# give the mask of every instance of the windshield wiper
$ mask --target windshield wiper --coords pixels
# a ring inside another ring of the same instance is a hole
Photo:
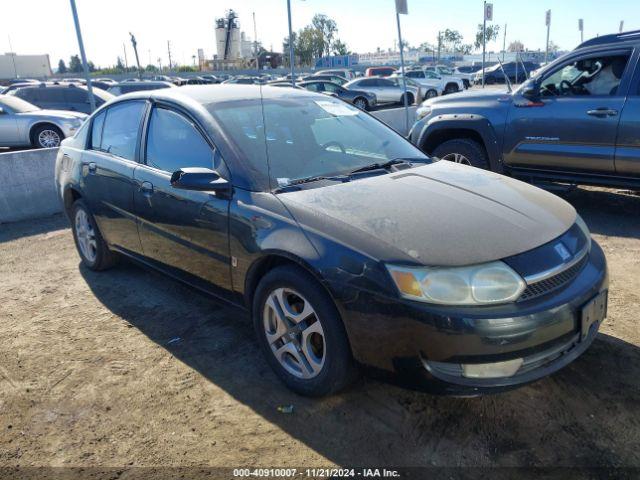
[[[346,182],[350,180],[348,176],[340,175],[338,176],[314,176],[298,179],[288,182],[285,186],[293,186],[308,183],[325,180],[333,181]]]
[[[361,167],[350,172],[350,176],[351,175],[364,172],[387,169],[395,165],[412,165],[413,162],[422,163],[427,163],[431,162],[427,159],[418,158],[410,159],[397,158],[384,163],[375,163]]]

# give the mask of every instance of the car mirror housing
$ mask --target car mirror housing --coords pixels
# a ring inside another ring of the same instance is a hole
[[[4,114],[5,112],[3,108],[4,107],[0,107],[0,114]]]
[[[528,99],[538,99],[540,95],[540,85],[537,81],[533,81],[524,85],[522,91],[522,96]]]
[[[231,192],[231,184],[218,173],[216,171],[206,168],[183,168],[176,171],[172,174],[170,182],[173,188],[197,191],[211,191],[221,195],[228,196]]]

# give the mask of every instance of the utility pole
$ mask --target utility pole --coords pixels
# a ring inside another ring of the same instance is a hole
[[[83,41],[76,7],[75,0],[70,0],[71,8],[76,31],[83,68],[87,84],[87,88],[89,96],[90,107],[92,112],[96,110],[96,104],[95,99],[93,93],[92,85],[85,53]]]
[[[252,12],[253,19],[254,33],[254,53],[256,65],[256,69],[260,69],[259,63],[258,52],[257,32],[255,12]]]
[[[621,20],[619,26],[619,33],[623,33],[624,27],[624,20]]]
[[[581,40],[581,43],[585,42],[584,41],[583,35],[584,25],[584,21],[583,19],[579,19],[579,28]]]
[[[163,70],[162,69],[161,57],[158,57],[157,62],[158,60],[159,70],[162,75]]]
[[[504,31],[503,44],[503,60],[502,58],[503,63],[505,62],[506,46],[507,28],[507,24],[505,23]]]
[[[438,34],[438,40],[437,44],[438,46],[437,55],[436,64],[439,64],[440,63],[441,53],[441,43],[442,45],[441,36],[441,31],[439,31]]]
[[[11,39],[10,35],[8,35],[8,38],[10,50],[12,58],[14,74],[14,78],[19,78],[17,72],[16,64],[15,59],[16,54],[13,50]]]
[[[293,87],[295,87],[294,68],[294,51],[293,38],[292,25],[291,4],[291,0],[287,0],[288,18],[289,42],[290,70],[291,68],[291,82]]]
[[[407,0],[396,0],[396,17],[398,34],[401,68],[403,91],[403,95],[405,114],[405,129],[404,133],[407,134],[409,130],[409,121],[408,98],[406,83],[406,75],[403,52],[404,48],[401,32],[400,14],[408,15]]]
[[[138,70],[138,74],[140,81],[142,78],[142,72],[140,66],[139,58],[137,48],[137,42],[133,34],[130,32],[131,41],[134,51]]]
[[[126,47],[125,42],[123,42],[124,61],[125,63],[125,71],[128,71],[128,63]]]
[[[173,67],[171,53],[170,42],[168,39],[167,44],[168,53],[169,67],[169,71],[171,71]]]
[[[546,43],[545,59],[545,63],[548,63],[549,47],[550,30],[551,18],[551,10],[546,11],[546,20],[545,18],[547,28]]]

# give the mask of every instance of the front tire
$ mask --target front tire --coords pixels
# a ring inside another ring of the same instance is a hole
[[[118,260],[117,254],[110,250],[100,233],[94,218],[90,211],[83,200],[79,199],[74,202],[71,211],[71,218],[72,230],[75,243],[82,262],[89,269],[95,271],[105,270],[113,266]]]
[[[432,153],[432,155],[441,159],[471,166],[484,169],[489,169],[489,162],[484,147],[474,140],[462,138],[463,139],[455,139],[447,141],[438,146]]]
[[[426,93],[425,95],[425,99],[429,99],[434,98],[438,96],[438,94],[437,90],[433,89],[429,89]]]
[[[40,125],[35,128],[32,133],[32,145],[36,148],[55,148],[59,147],[61,142],[65,137],[61,130],[57,127],[53,125]]]
[[[358,97],[354,100],[353,104],[358,108],[364,111],[368,111],[369,109],[369,104],[367,100],[362,97]]]
[[[252,307],[254,326],[259,342],[270,366],[285,385],[296,393],[306,396],[317,397],[333,394],[345,388],[355,380],[357,372],[351,353],[345,329],[335,304],[319,283],[308,273],[294,266],[283,266],[270,271],[260,282],[257,288]]]

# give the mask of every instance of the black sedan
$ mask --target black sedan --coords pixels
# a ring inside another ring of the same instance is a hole
[[[396,375],[426,389],[471,394],[516,386],[557,371],[589,348],[606,313],[608,280],[605,256],[574,209],[552,194],[504,176],[451,162],[434,162],[397,133],[364,112],[340,100],[308,91],[261,86],[215,85],[132,93],[114,100],[95,112],[74,137],[64,141],[55,163],[56,182],[83,265],[91,270],[106,270],[123,256],[148,265],[251,312],[259,343],[277,376],[290,388],[304,395],[327,395],[346,387],[356,378],[359,366],[368,365],[376,372]]]
[[[296,85],[313,92],[324,93],[328,95],[335,96],[347,102],[352,104],[362,110],[369,110],[377,105],[377,99],[375,93],[356,90],[349,90],[337,84],[330,81],[316,80],[306,81],[300,82]]]

